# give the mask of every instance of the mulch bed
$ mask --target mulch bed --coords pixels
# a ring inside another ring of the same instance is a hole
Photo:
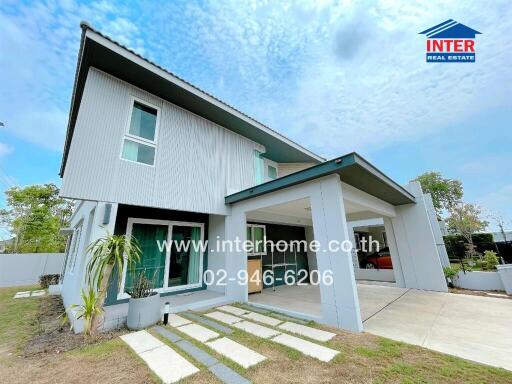
[[[22,354],[27,357],[39,354],[57,354],[85,346],[102,342],[116,337],[126,332],[122,330],[101,333],[93,337],[86,337],[82,334],[75,334],[68,322],[64,320],[64,307],[60,296],[46,296],[41,298],[39,305],[37,318],[28,320],[33,322],[39,330],[38,334],[28,341],[25,346]]]

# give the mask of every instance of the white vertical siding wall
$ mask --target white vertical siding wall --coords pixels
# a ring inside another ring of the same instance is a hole
[[[218,214],[227,214],[223,196],[254,185],[254,150],[265,151],[263,146],[102,72],[91,67],[88,75],[65,170],[61,194],[68,198],[116,202],[128,204]],[[132,96],[160,108],[160,123],[158,134],[155,167],[121,160],[120,156],[123,138],[131,110]]]

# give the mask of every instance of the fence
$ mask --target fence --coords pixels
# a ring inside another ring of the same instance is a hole
[[[0,254],[0,287],[7,287],[29,285],[38,283],[40,275],[47,274],[60,274],[64,263],[64,253],[28,253],[26,254]]]

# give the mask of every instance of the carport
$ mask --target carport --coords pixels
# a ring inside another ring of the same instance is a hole
[[[354,152],[347,155],[237,193],[226,197],[226,203],[231,205],[231,214],[226,217],[226,238],[247,240],[247,223],[268,223],[303,227],[307,241],[315,240],[319,246],[316,252],[307,251],[308,271],[318,270],[318,285],[296,286],[282,286],[249,296],[247,285],[241,285],[234,276],[241,270],[247,270],[248,254],[240,250],[232,250],[226,253],[226,269],[229,279],[225,293],[231,300],[251,303],[352,331],[363,331],[362,320],[373,310],[366,310],[372,303],[360,300],[354,272],[352,252],[342,247],[335,249],[330,245],[352,240],[347,221],[383,217],[396,276],[396,285],[400,288],[414,288],[439,291],[447,290],[431,226],[419,185],[411,184],[403,188]],[[332,283],[328,283],[321,278],[326,273],[332,273]],[[382,299],[375,296],[375,303],[383,303]]]

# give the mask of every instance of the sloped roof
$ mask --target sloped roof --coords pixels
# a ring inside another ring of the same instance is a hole
[[[481,34],[481,33],[465,25],[453,20],[454,19],[450,19],[446,21],[419,33],[427,35],[427,38],[433,38],[437,39],[442,38],[475,38],[475,34]]]
[[[88,71],[92,66],[179,106],[265,146],[266,150],[266,156],[278,162],[305,162],[318,163],[326,160],[305,148],[238,110],[182,79],[175,74],[145,58],[95,29],[85,22],[81,22],[82,33],[71,103],[63,156],[59,176],[63,176],[69,150]]]
[[[401,205],[415,203],[415,198],[413,195],[355,152],[354,152],[317,165],[241,191],[225,197],[225,204],[232,204],[286,188],[332,174],[338,174],[342,181],[354,187],[391,204],[396,206]]]

